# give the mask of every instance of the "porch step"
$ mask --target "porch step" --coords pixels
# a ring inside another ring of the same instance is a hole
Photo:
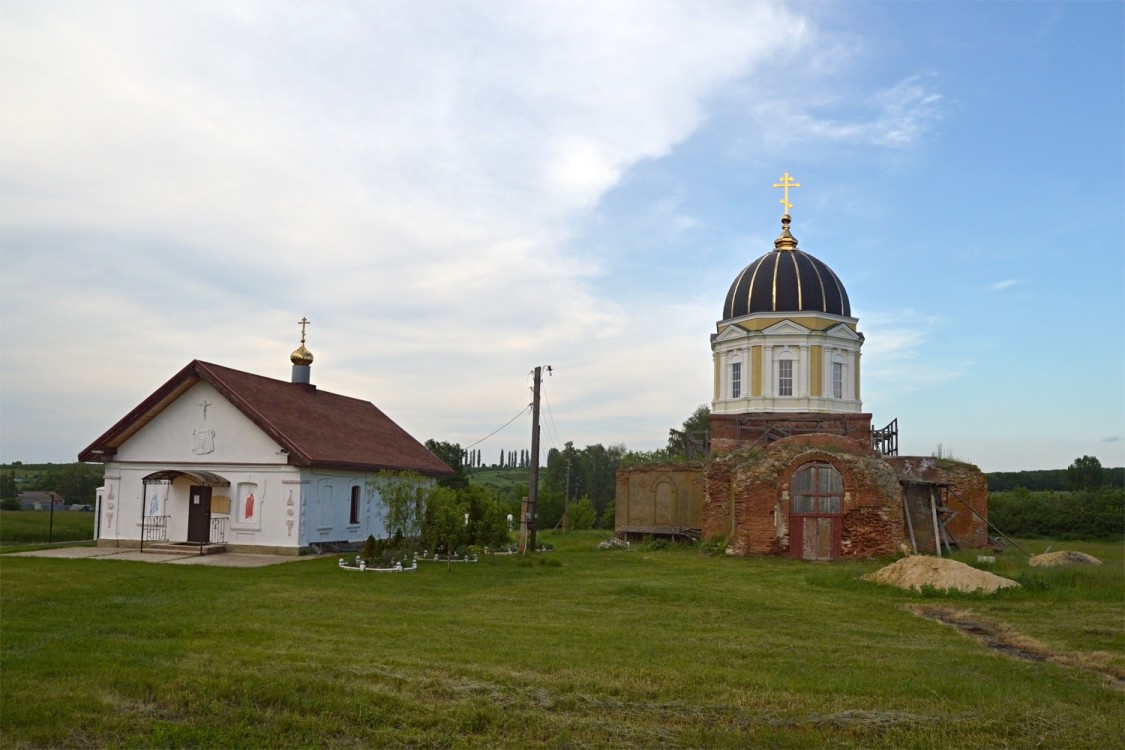
[[[157,543],[146,543],[143,550],[144,553],[163,554],[200,554],[204,555],[226,553],[226,544],[206,544],[201,546],[197,543],[181,543],[159,542]]]

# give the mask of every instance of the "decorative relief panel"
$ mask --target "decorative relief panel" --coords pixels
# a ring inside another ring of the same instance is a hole
[[[192,435],[192,450],[195,455],[206,455],[212,453],[215,449],[215,429],[194,429]]]

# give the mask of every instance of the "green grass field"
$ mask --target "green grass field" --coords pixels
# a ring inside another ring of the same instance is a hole
[[[50,538],[55,542],[93,540],[95,513],[55,509],[52,522],[50,511],[0,511],[0,546],[39,544],[46,544]]]
[[[513,498],[517,500],[527,494],[528,482],[528,469],[510,468],[482,468],[470,470],[469,474],[472,484],[484,486],[494,493],[498,493],[507,498]]]
[[[541,535],[558,549],[531,559],[499,558],[470,565],[425,564],[418,573],[394,575],[341,571],[332,557],[254,569],[0,556],[0,747],[60,747],[815,747],[1112,747],[1125,741],[1125,548],[1120,544],[1065,544],[1107,561],[1101,566],[1032,570],[1009,552],[992,569],[1028,585],[992,596],[916,594],[857,580],[889,561],[814,564],[784,559],[710,557],[691,549],[596,550],[601,534]],[[944,608],[998,627],[1043,651],[1046,661],[1026,661],[1006,656],[953,628],[910,612],[917,605]],[[1041,552],[1046,541],[1024,545]]]

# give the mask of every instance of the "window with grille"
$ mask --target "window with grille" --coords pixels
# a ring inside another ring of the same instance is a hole
[[[741,394],[741,362],[733,362],[731,365],[731,398],[739,398]]]
[[[844,367],[843,363],[837,362],[832,362],[832,386],[833,398],[838,399],[844,398]]]
[[[842,514],[843,487],[841,474],[832,465],[820,463],[804,465],[794,474],[791,487],[791,513],[798,515]]]
[[[778,396],[793,396],[793,360],[779,360],[778,377]]]

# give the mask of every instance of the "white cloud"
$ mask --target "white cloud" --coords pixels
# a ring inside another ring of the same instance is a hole
[[[922,138],[942,116],[942,96],[931,88],[922,76],[916,74],[883,89],[865,91],[828,89],[821,80],[801,96],[765,99],[755,107],[752,114],[767,139],[776,142],[839,142],[895,148],[910,146]]]
[[[989,285],[988,290],[991,291],[1003,291],[1023,283],[1022,280],[1012,279],[1006,279]]]
[[[570,403],[556,403],[556,418],[583,418],[599,397],[622,419],[669,393],[635,384],[642,369],[654,383],[694,377],[695,366],[666,362],[657,346],[629,338],[637,327],[678,333],[675,311],[665,306],[637,314],[591,288],[604,264],[567,246],[571,224],[638,162],[665,155],[704,121],[709,101],[722,86],[746,76],[784,45],[799,49],[806,27],[786,9],[771,3],[590,2],[182,3],[7,2],[0,9],[0,99],[0,190],[4,203],[3,347],[4,458],[73,453],[193,357],[285,378],[299,316],[312,318],[309,346],[317,357],[313,376],[323,387],[373,399],[422,437],[466,439],[512,413],[514,378],[548,357],[579,359]],[[49,447],[24,443],[13,407],[41,408],[58,419]],[[677,421],[683,397],[671,395]]]
[[[936,329],[943,321],[937,316],[920,314],[913,310],[860,314],[860,328],[864,332],[863,363],[864,380],[877,385],[881,393],[900,392],[912,392],[923,387],[956,379],[967,371],[969,363],[963,360],[951,360],[933,356],[932,348],[928,345]]]

